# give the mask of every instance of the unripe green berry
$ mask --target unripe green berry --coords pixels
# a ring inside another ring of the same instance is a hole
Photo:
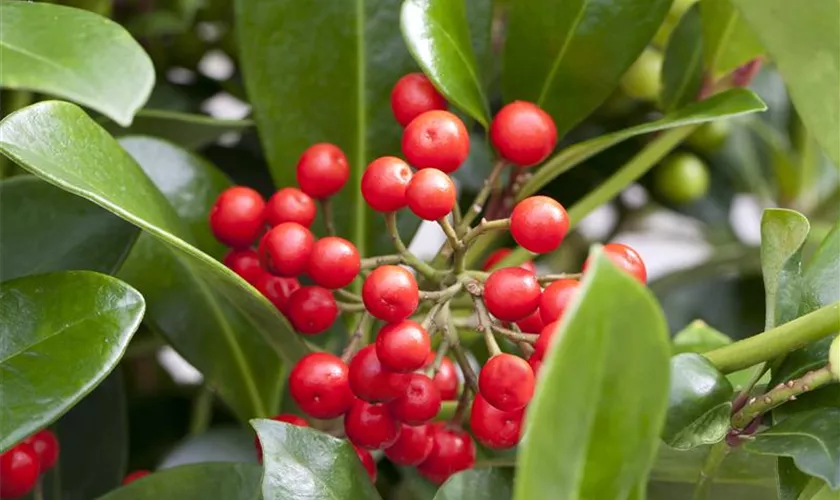
[[[721,147],[729,134],[731,127],[727,120],[716,120],[707,123],[699,127],[687,138],[687,142],[691,147],[699,152],[706,153],[710,153],[715,151]]]
[[[655,102],[658,98],[660,91],[660,77],[662,69],[663,57],[659,51],[652,48],[647,48],[631,66],[624,75],[620,83],[622,90],[628,95],[637,99]]]
[[[654,189],[664,198],[676,204],[688,203],[703,197],[708,192],[710,180],[708,169],[701,159],[694,155],[687,153],[678,153],[668,157],[654,172]]]
[[[840,382],[840,335],[836,336],[831,345],[829,351],[829,368],[834,379]]]

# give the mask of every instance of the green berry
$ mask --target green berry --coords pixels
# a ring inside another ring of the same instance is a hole
[[[701,159],[692,154],[684,153],[678,153],[667,158],[654,172],[654,186],[657,192],[664,198],[676,204],[682,204],[691,202],[703,197],[708,190],[710,181],[708,169]]]
[[[648,47],[639,57],[627,71],[622,78],[620,84],[623,91],[629,96],[637,99],[655,102],[658,98],[660,91],[660,77],[662,69],[663,58],[661,53],[657,50]]]
[[[701,126],[696,130],[687,138],[687,142],[691,147],[699,152],[706,153],[711,153],[717,150],[722,146],[730,131],[731,127],[727,120],[715,120]]]

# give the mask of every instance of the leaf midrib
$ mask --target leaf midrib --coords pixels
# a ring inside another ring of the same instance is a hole
[[[16,52],[24,56],[34,59],[59,70],[66,73],[74,79],[76,85],[81,85],[82,88],[89,87],[89,83],[85,81],[71,67],[66,67],[50,59],[24,48],[13,45],[6,41],[0,39],[0,48],[5,48],[13,52]]]
[[[580,5],[580,9],[568,31],[550,72],[546,78],[536,104],[542,106],[548,91],[555,78],[561,62],[564,57],[574,35],[577,31],[578,27],[582,21],[590,0],[583,0]]]
[[[680,101],[689,83],[692,79],[693,71],[697,65],[701,57],[702,51],[702,43],[695,43],[686,71],[683,71],[682,78],[672,98],[672,102],[668,103],[668,108],[677,105]]]

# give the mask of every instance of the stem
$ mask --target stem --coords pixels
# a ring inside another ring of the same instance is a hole
[[[358,312],[365,312],[365,307],[363,303],[355,302],[357,303],[347,303],[339,301],[336,301],[338,308],[341,312],[349,312],[353,313]]]
[[[480,296],[473,295],[473,302],[478,318],[478,325],[477,330],[483,333],[483,334],[488,351],[491,357],[501,354],[501,350],[493,335],[493,324],[488,312]],[[510,332],[514,334],[516,332]]]
[[[359,320],[356,328],[350,338],[350,340],[341,355],[341,359],[346,363],[348,363],[358,349],[364,333],[367,329],[373,317],[368,313],[364,313]]]
[[[463,282],[459,281],[454,284],[442,290],[436,291],[420,291],[419,294],[421,300],[439,301],[447,301],[453,297],[463,289]]]
[[[510,221],[509,217],[508,218],[489,221],[486,219],[482,219],[478,225],[467,232],[462,241],[464,246],[469,246],[476,238],[489,231],[500,230],[507,230],[510,226]]]
[[[481,190],[476,196],[468,211],[464,215],[460,225],[458,226],[459,232],[465,232],[472,222],[484,208],[484,204],[487,200],[499,176],[505,167],[507,163],[501,159],[496,161]]]
[[[477,378],[467,358],[462,346],[460,344],[460,340],[457,334],[457,330],[451,325],[451,316],[448,309],[448,305],[443,305],[440,310],[435,319],[438,329],[443,332],[449,344],[455,358],[462,370],[465,379],[466,385],[477,393],[478,389],[477,382]]]
[[[326,231],[328,235],[335,237],[336,233],[330,198],[319,199],[319,202],[321,208]]]
[[[460,249],[463,245],[459,239],[456,233],[455,228],[451,225],[446,217],[441,217],[437,221],[446,236],[450,246],[456,250]]]
[[[535,350],[532,346],[532,345],[526,342],[520,342],[517,344],[526,359],[530,357],[535,351]]]
[[[452,213],[453,219],[453,223],[456,228],[460,226],[463,219],[460,207],[457,201],[453,207]]]
[[[409,265],[415,269],[427,279],[436,282],[440,281],[440,274],[445,274],[445,272],[436,270],[427,263],[421,260],[407,249],[399,234],[396,221],[396,212],[390,212],[385,215],[386,225],[387,229],[395,247],[405,264]]]
[[[436,318],[440,311],[445,304],[442,302],[434,305],[429,311],[421,322],[421,326],[431,335],[433,329],[436,325]]]
[[[768,362],[762,365],[758,370],[756,370],[750,379],[745,385],[733,401],[732,404],[734,411],[740,410],[746,403],[750,396],[750,393],[754,387],[758,382],[770,368],[770,363]]]
[[[555,281],[567,279],[581,279],[583,273],[562,273],[558,274],[549,274],[537,276],[537,279],[540,284],[550,283]]]
[[[717,349],[703,355],[722,372],[729,373],[743,369],[787,353],[827,336],[840,330],[840,301],[764,332]]]
[[[539,337],[539,334],[530,334],[517,332],[500,326],[495,324],[491,324],[491,329],[501,335],[514,342],[532,344],[536,342]]]
[[[362,302],[362,297],[357,294],[347,290],[341,289],[336,289],[335,292],[340,297],[353,302]]]
[[[427,375],[431,378],[434,378],[437,374],[440,368],[443,359],[449,349],[449,344],[448,339],[444,338],[437,350],[436,355],[432,364],[427,371]]]
[[[702,467],[699,478],[694,490],[693,500],[706,500],[713,482],[714,477],[716,473],[729,451],[729,447],[725,441],[720,441],[711,447]]]
[[[205,432],[212,417],[213,392],[208,385],[204,384],[194,398],[191,413],[191,417],[189,427],[189,431],[190,435],[198,435]]]
[[[458,401],[456,409],[453,415],[449,422],[455,425],[460,426],[464,418],[467,409],[470,405],[470,391],[466,387],[462,392]]]
[[[38,478],[35,485],[33,492],[33,500],[44,500],[44,493],[43,480],[44,476],[42,473]]]
[[[378,256],[361,259],[361,269],[369,269],[379,267],[383,265],[395,265],[400,264],[404,261],[401,255],[385,255],[381,256]]]

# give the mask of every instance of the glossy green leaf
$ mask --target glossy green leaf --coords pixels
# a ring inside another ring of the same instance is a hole
[[[5,280],[32,274],[64,270],[89,270],[109,274],[114,272],[124,260],[135,241],[139,232],[137,228],[95,205],[31,176],[20,176],[0,182],[0,275]]]
[[[539,498],[624,498],[650,470],[668,402],[669,349],[666,323],[662,312],[649,290],[613,265],[599,250],[595,262],[584,276],[581,291],[568,309],[543,365],[536,392],[526,415],[526,434],[519,449],[519,463],[515,485],[515,498],[521,500]],[[632,313],[633,322],[625,320]]]
[[[741,447],[732,449],[724,459],[715,476],[715,483],[728,484],[739,484],[761,486],[776,486],[776,463],[772,456],[759,456],[746,452]],[[656,460],[650,474],[650,481],[673,483],[696,483],[709,451],[710,445],[702,446],[686,450],[676,450],[663,444],[659,448]]]
[[[173,447],[160,462],[159,468],[164,469],[193,463],[218,462],[258,463],[254,444],[255,434],[252,429],[240,426],[226,426],[215,426],[200,434],[188,436]]]
[[[702,18],[702,38],[705,49],[704,53],[706,65],[714,78],[718,78],[744,64],[763,53],[763,47],[752,30],[732,4],[732,0],[701,0],[699,4]]]
[[[766,209],[762,215],[761,226],[761,259],[766,298],[766,315],[765,330],[797,318],[798,316],[802,293],[801,281],[802,277],[802,250],[810,231],[810,224],[805,216],[796,211],[784,209]]]
[[[807,9],[802,9],[798,3],[785,0],[731,0],[755,32],[782,75],[796,109],[805,124],[834,163],[840,165],[840,96],[837,88],[840,81],[840,51],[836,50],[836,42],[840,36],[840,24],[836,22],[840,15],[840,4],[835,0],[810,0]]]
[[[779,500],[806,500],[802,498],[812,479],[816,481],[825,482],[815,478],[813,478],[799,470],[792,459],[788,457],[778,457],[777,462],[778,486],[778,492]]]
[[[505,470],[497,468],[482,468],[466,470],[454,475],[443,484],[435,496],[433,500],[510,500],[512,493],[510,476]]]
[[[713,120],[733,117],[765,110],[766,106],[755,94],[745,89],[732,89],[700,102],[693,103],[660,119],[601,136],[569,146],[560,152],[543,165],[523,187],[519,194],[519,199],[532,195],[538,191],[559,175],[573,168],[592,156],[632,137],[681,126],[702,124]]]
[[[27,436],[54,421],[88,393],[114,369],[142,318],[145,306],[143,298],[137,291],[115,278],[88,271],[67,271],[25,277],[3,282],[0,288],[0,339],[0,401],[0,451],[5,450]]]
[[[293,363],[308,351],[285,319],[272,304],[242,279],[213,258],[195,247],[196,238],[166,198],[123,149],[79,108],[69,103],[45,101],[13,113],[0,122],[0,150],[28,170],[65,190],[94,202],[141,228],[176,252],[178,260],[200,276],[209,289],[225,299],[226,305],[247,317],[257,326],[264,339],[285,361]]]
[[[668,40],[664,58],[661,78],[663,83],[660,98],[661,107],[664,111],[669,112],[684,106],[695,100],[703,82],[703,43],[701,35],[702,29],[699,7],[696,3],[683,15]]]
[[[124,126],[129,125],[135,113],[149,97],[154,81],[154,69],[151,61],[142,48],[120,25],[91,12],[42,2],[5,1],[0,4],[0,57],[3,61],[0,71],[0,81],[3,87],[36,91],[72,100],[102,113]]]
[[[520,100],[535,102],[552,115],[561,136],[593,112],[615,89],[622,74],[629,68],[652,38],[664,19],[671,4],[671,0],[606,0],[595,2],[587,0],[517,0],[511,4],[508,16],[508,30],[503,55],[502,91],[505,101]]]
[[[400,25],[408,47],[415,59],[436,86],[448,100],[484,126],[489,126],[489,110],[487,100],[484,94],[483,83],[471,42],[464,1],[460,0],[405,0],[401,8]]]
[[[687,352],[696,353],[703,353],[732,343],[732,339],[727,335],[716,330],[701,320],[695,320],[674,336],[672,340],[673,353],[676,354]]]
[[[351,444],[345,440],[338,439],[316,430],[275,421],[257,419],[252,422],[263,448],[264,472],[262,491],[265,500],[283,500],[295,498],[358,500],[372,500],[380,497],[368,477]]]
[[[802,413],[791,417],[765,431],[760,433],[743,445],[746,450],[755,453],[769,455],[790,457],[801,471],[824,480],[834,489],[840,488],[840,424],[840,408],[825,408]]]
[[[706,444],[713,444],[723,439],[729,428],[729,422],[732,406],[733,389],[729,380],[701,355],[692,353],[685,353],[672,357],[671,362],[671,372],[668,410],[662,434],[663,441],[673,448],[683,450]]]
[[[162,138],[188,149],[196,150],[212,143],[226,133],[246,131],[253,126],[253,122],[249,120],[223,120],[201,115],[154,109],[140,109],[137,114],[132,124],[128,127],[121,127],[113,122],[107,121],[101,125],[115,137],[130,135],[144,135]]]
[[[278,406],[284,374],[279,356],[259,333],[258,325],[246,314],[236,308],[191,261],[182,258],[178,251],[149,234],[143,234],[120,271],[120,277],[137,288],[147,300],[146,323],[165,336],[174,348],[196,367],[241,420],[273,414]],[[221,258],[226,249],[213,238],[207,222],[207,214],[220,192],[231,185],[227,177],[206,161],[170,143],[150,137],[127,137],[120,140],[120,145],[128,152],[167,199],[183,221],[187,223],[198,249],[213,257]]]
[[[99,498],[99,500],[205,500],[209,499],[242,500],[256,500],[260,498],[260,480],[263,468],[256,464],[228,463],[201,463],[181,466],[156,472],[133,482]]]

